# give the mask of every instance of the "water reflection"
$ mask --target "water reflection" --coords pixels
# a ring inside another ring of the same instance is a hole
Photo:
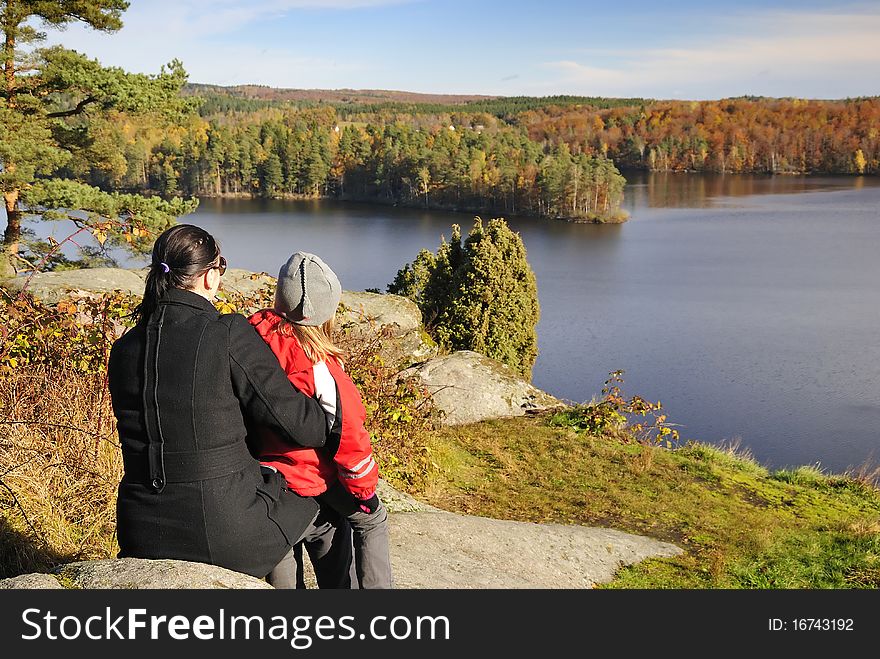
[[[732,198],[773,194],[789,194],[850,189],[857,190],[880,185],[878,177],[852,176],[762,175],[712,174],[697,174],[678,172],[658,172],[624,171],[627,181],[624,206],[630,213],[639,208],[711,208]]]

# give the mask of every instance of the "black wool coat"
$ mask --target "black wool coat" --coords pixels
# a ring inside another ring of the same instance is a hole
[[[123,452],[125,473],[118,490],[117,531],[121,557],[168,558],[210,563],[259,577],[265,576],[297,541],[319,508],[314,500],[288,491],[280,474],[264,475],[246,445],[248,425],[266,425],[294,445],[318,447],[326,443],[327,422],[318,402],[296,390],[287,379],[275,356],[241,314],[220,315],[208,300],[190,291],[172,289],[163,297],[148,322],[141,322],[113,345],[109,362],[109,387]]]

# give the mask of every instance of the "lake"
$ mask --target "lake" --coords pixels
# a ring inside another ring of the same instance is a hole
[[[509,218],[509,225],[521,234],[537,279],[541,309],[538,359],[533,372],[533,384],[559,397],[580,402],[598,394],[610,370],[625,369],[623,392],[659,401],[684,438],[717,443],[737,439],[763,463],[775,467],[811,464],[836,473],[869,461],[879,462],[880,410],[880,179],[861,177],[777,177],[629,173],[624,205],[632,217],[626,224],[612,226],[577,224],[529,218]],[[434,250],[454,222],[469,230],[473,215],[323,201],[207,200],[188,221],[205,227],[220,240],[230,266],[277,273],[279,267],[296,249],[317,253],[334,268],[345,289],[385,288],[400,267],[424,247]]]

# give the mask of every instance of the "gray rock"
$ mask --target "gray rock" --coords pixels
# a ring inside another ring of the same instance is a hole
[[[563,405],[561,401],[528,383],[506,365],[472,351],[458,351],[447,355],[436,357],[401,372],[399,376],[405,378],[416,377],[429,390],[436,406],[445,413],[443,421],[444,425],[455,425],[475,422],[492,418],[511,417]]]
[[[417,512],[438,511],[440,510],[428,504],[419,501],[409,495],[394,488],[385,481],[380,478],[377,485],[377,493],[389,513],[406,512]]]
[[[221,281],[221,290],[232,291],[246,296],[250,296],[264,287],[270,287],[274,292],[276,278],[265,273],[255,273],[247,270],[230,268],[226,272]]]
[[[389,325],[394,327],[397,335],[403,335],[409,332],[421,329],[421,312],[415,303],[405,297],[389,294],[385,295],[374,293],[345,291],[342,296],[341,303],[350,310],[341,319],[360,323],[372,321],[380,326]]]
[[[72,563],[60,567],[56,572],[64,582],[69,583],[73,588],[92,589],[271,589],[270,585],[263,580],[212,565],[186,561],[125,558]]]
[[[684,551],[672,544],[612,529],[556,524],[543,524],[508,521],[451,513],[420,502],[380,480],[377,492],[389,511],[390,549],[395,587],[406,589],[542,588],[563,589],[591,588],[596,584],[610,582],[619,568],[650,558],[673,557]],[[307,588],[317,588],[311,565],[306,557],[304,577]]]
[[[399,367],[423,360],[437,354],[437,347],[423,330],[421,312],[415,303],[405,297],[389,294],[344,291],[340,300],[344,309],[338,316],[336,321],[344,327],[349,326],[355,334],[376,334],[381,329],[390,340],[385,342],[382,356],[387,364]]]
[[[390,517],[392,566],[396,586],[400,588],[490,588],[496,589],[537,588],[568,589],[591,588],[596,584],[611,581],[619,568],[653,557],[670,557],[682,553],[681,549],[668,543],[611,529],[504,521],[439,511],[396,514]]]
[[[20,276],[10,282],[10,288],[20,290],[27,282],[27,289],[36,297],[48,304],[54,304],[67,295],[85,295],[120,290],[136,295],[142,295],[144,291],[144,279],[135,271],[116,268],[94,268],[86,269],[41,273],[37,273],[28,282],[26,277]]]
[[[64,588],[56,577],[48,574],[32,573],[10,578],[0,580],[0,589],[62,589]]]

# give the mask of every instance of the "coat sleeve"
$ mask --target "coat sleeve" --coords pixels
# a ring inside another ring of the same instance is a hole
[[[327,439],[328,431],[325,414],[318,401],[300,392],[291,385],[271,350],[243,316],[230,313],[228,322],[229,332],[229,351],[232,383],[249,425],[263,425],[272,429],[285,441],[295,446],[314,447],[323,447]]]
[[[336,375],[336,414],[334,420],[334,429],[339,428],[340,437],[338,447],[333,454],[339,480],[344,488],[357,499],[366,500],[374,495],[378,479],[378,468],[373,456],[371,437],[365,426],[366,412],[358,390],[346,373],[340,369]],[[333,440],[329,440],[328,447],[332,445]]]

